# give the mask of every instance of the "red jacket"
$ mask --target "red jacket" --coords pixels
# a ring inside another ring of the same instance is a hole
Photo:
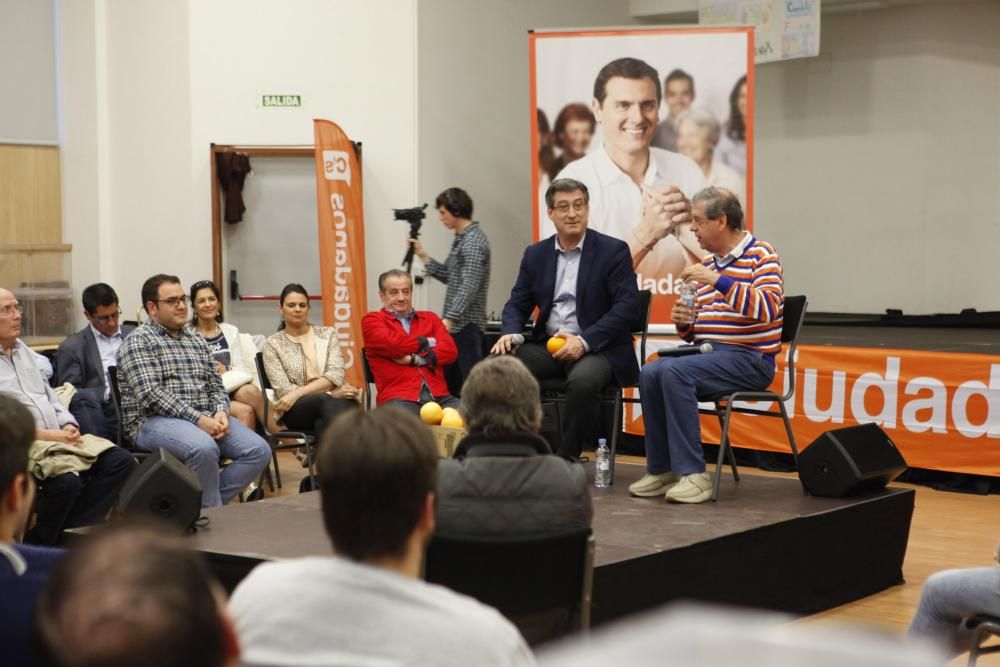
[[[449,394],[443,367],[456,362],[458,349],[437,314],[429,311],[414,311],[409,335],[405,331],[400,320],[384,309],[368,313],[362,318],[362,329],[366,355],[375,380],[377,392],[376,403],[380,405],[392,399],[418,401],[422,380],[426,382],[434,397]],[[393,359],[412,354],[418,354],[426,359],[430,358],[429,352],[433,352],[436,357],[436,365],[406,366],[394,363]],[[421,354],[419,338],[432,338],[436,339],[436,346]]]

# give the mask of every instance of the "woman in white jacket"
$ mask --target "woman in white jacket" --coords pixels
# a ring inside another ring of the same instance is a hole
[[[196,331],[203,336],[211,349],[213,360],[230,394],[230,415],[254,430],[259,420],[263,420],[264,397],[260,389],[251,382],[257,370],[250,366],[242,353],[239,330],[234,326],[223,321],[220,304],[221,292],[211,280],[203,280],[191,285],[190,296],[194,313],[191,324]],[[270,430],[279,430],[275,427]]]

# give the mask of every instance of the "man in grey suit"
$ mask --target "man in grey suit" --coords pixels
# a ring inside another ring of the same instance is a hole
[[[77,390],[68,408],[79,423],[81,432],[88,433],[116,441],[118,422],[111,397],[107,369],[115,364],[116,353],[123,340],[135,328],[131,326],[122,327],[119,323],[121,313],[118,296],[110,286],[102,282],[86,287],[82,295],[84,314],[89,324],[65,340],[58,349],[56,374],[58,384],[71,383]]]

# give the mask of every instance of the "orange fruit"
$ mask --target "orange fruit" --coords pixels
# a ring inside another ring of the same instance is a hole
[[[554,336],[550,337],[546,343],[546,347],[549,353],[553,354],[564,346],[566,342],[564,338]]]
[[[460,412],[454,408],[445,408],[443,411],[443,415],[440,424],[442,427],[457,428],[464,428],[465,424]]]
[[[441,423],[443,415],[443,411],[440,405],[434,401],[430,401],[421,406],[420,411],[420,418],[427,424],[432,425],[436,425]]]

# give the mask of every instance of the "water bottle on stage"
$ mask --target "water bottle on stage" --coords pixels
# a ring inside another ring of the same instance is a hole
[[[598,488],[605,488],[609,486],[610,482],[610,451],[607,445],[606,439],[602,438],[598,440],[598,446],[595,451],[595,478],[594,485]]]

